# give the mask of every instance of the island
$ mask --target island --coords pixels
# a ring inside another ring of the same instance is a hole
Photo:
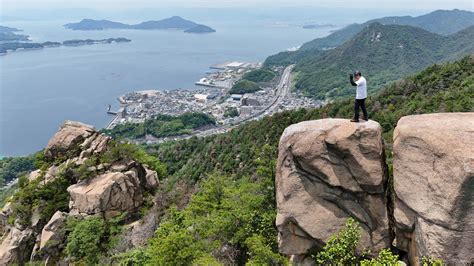
[[[14,28],[4,26],[0,26],[0,42],[9,42],[24,41],[28,41],[29,36],[25,35],[17,34],[15,33],[20,31],[22,31],[21,30]]]
[[[209,33],[217,32],[214,29],[204,25],[198,25],[196,26],[191,28],[184,31],[186,33],[194,33],[198,34]]]
[[[63,43],[57,42],[53,42],[49,41],[41,43],[25,42],[12,42],[0,43],[0,55],[3,55],[9,52],[27,49],[39,49],[51,47],[66,46],[75,46],[97,44],[107,44],[114,43],[131,42],[131,39],[121,38],[107,38],[109,39],[95,40],[90,39],[80,40],[81,39],[73,40],[68,40],[61,42]]]
[[[215,30],[208,26],[196,23],[192,21],[184,19],[179,16],[172,16],[174,17],[167,18],[160,20],[154,20],[142,22],[138,24],[127,24],[108,20],[104,20],[84,19],[79,22],[75,23],[69,23],[64,25],[65,28],[75,30],[96,30],[119,29],[147,30],[182,30],[187,33],[209,33],[216,32]]]

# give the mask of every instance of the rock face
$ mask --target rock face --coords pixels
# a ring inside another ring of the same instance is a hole
[[[21,230],[15,227],[11,227],[9,231],[4,238],[0,246],[0,265],[18,264],[22,264],[23,262],[28,261],[33,247],[35,238],[33,230],[29,229]]]
[[[89,180],[71,186],[67,189],[71,196],[70,207],[72,214],[86,214],[90,215],[102,213],[107,215],[117,213],[124,211],[130,211],[135,209],[143,203],[143,192],[137,175],[132,171],[124,173],[120,172],[111,172],[103,174]]]
[[[152,190],[158,186],[158,177],[156,172],[148,169],[143,165],[126,155],[113,157],[107,156],[101,157],[110,147],[111,138],[98,132],[91,126],[76,122],[66,121],[60,129],[49,142],[44,154],[49,168],[35,171],[29,174],[29,181],[38,181],[37,186],[44,186],[60,177],[71,185],[66,189],[69,193],[69,212],[62,212],[58,211],[51,217],[44,217],[43,212],[49,202],[42,200],[38,201],[38,206],[26,206],[22,203],[22,208],[29,208],[30,213],[26,222],[16,218],[11,206],[17,203],[7,204],[0,213],[0,232],[3,236],[0,248],[0,265],[17,264],[22,265],[29,261],[38,260],[45,261],[47,265],[61,264],[59,260],[65,245],[66,233],[64,229],[67,216],[72,215],[86,216],[91,215],[103,215],[106,219],[126,211],[130,212],[130,216],[133,221],[135,212],[144,202],[144,192]],[[13,225],[7,222],[14,220]],[[104,157],[107,161],[103,162]]]
[[[66,235],[65,229],[67,214],[60,211],[57,211],[52,217],[48,223],[43,227],[40,239],[39,251],[38,252],[40,259],[45,260],[51,262],[51,259],[59,256],[61,250],[64,246],[64,242]]]
[[[409,253],[411,263],[417,263],[421,256],[429,256],[439,258],[454,265],[468,264],[474,262],[474,134],[474,113],[448,113],[410,116],[400,119],[394,133],[393,159],[394,173],[394,186],[396,194],[395,206],[396,234],[396,243],[397,247]]]
[[[61,126],[59,131],[49,141],[45,151],[45,155],[50,158],[53,158],[61,156],[75,155],[77,154],[70,154],[74,152],[79,148],[80,144],[84,142],[84,140],[91,136],[95,131],[94,127],[89,125],[84,124],[79,122],[67,121]]]
[[[367,248],[374,252],[390,246],[389,224],[385,196],[385,189],[388,177],[384,160],[384,151],[380,125],[373,121],[362,123],[352,123],[343,119],[324,119],[299,123],[286,128],[280,140],[276,179],[277,201],[278,212],[276,222],[279,233],[279,248],[281,253],[301,258],[312,248],[320,248],[330,236],[336,233],[342,228],[349,217],[353,217],[360,223],[363,230],[359,249]]]

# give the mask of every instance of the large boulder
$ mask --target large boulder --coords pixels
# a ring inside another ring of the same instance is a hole
[[[96,129],[92,126],[78,122],[70,121],[66,121],[60,128],[58,132],[50,139],[47,146],[45,150],[45,155],[49,158],[54,159],[60,157],[73,157],[77,156],[81,149],[80,145],[89,137],[93,135]]]
[[[82,181],[76,184],[71,186],[67,189],[71,197],[69,206],[71,214],[85,214],[89,215],[98,214],[104,214],[107,216],[113,216],[124,211],[131,211],[137,209],[143,202],[143,189],[136,171],[130,170],[124,173],[120,172],[108,172],[90,179]]]
[[[36,260],[38,259],[50,262],[56,261],[60,255],[61,251],[64,247],[65,243],[64,243],[66,235],[66,227],[67,214],[60,211],[57,211],[52,217],[48,223],[43,227],[40,237],[39,246],[36,256],[31,256]]]
[[[29,229],[21,230],[15,227],[11,227],[9,231],[4,238],[0,246],[0,265],[23,264],[29,260],[31,252],[35,242],[35,238],[33,230]]]
[[[279,248],[282,253],[301,259],[309,251],[314,248],[319,249],[331,236],[341,230],[348,218],[352,217],[360,223],[362,230],[360,249],[369,249],[374,252],[390,246],[388,216],[386,207],[385,190],[388,177],[384,160],[384,151],[380,125],[373,121],[354,123],[344,119],[325,119],[298,123],[286,128],[280,140],[276,177],[277,203],[278,212],[276,222],[279,234]]]
[[[395,208],[394,212],[396,223],[396,243],[397,247],[409,253],[411,263],[417,263],[421,256],[429,256],[442,259],[446,262],[455,265],[474,263],[474,130],[474,113],[441,113],[437,114],[416,115],[404,117],[400,119],[394,132],[393,160],[394,174],[394,188],[396,193]]]

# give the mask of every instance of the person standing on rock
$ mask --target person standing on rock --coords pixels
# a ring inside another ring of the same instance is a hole
[[[354,116],[351,120],[351,122],[359,122],[359,108],[361,108],[364,116],[363,120],[368,121],[368,116],[365,104],[365,101],[367,97],[367,85],[366,80],[361,74],[359,71],[355,71],[355,73],[354,74],[350,74],[350,82],[352,86],[356,86],[356,95],[354,107]]]

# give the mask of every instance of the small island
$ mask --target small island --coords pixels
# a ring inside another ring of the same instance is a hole
[[[53,42],[49,41],[41,43],[23,42],[14,42],[0,43],[0,55],[3,55],[9,52],[27,49],[39,49],[52,47],[67,46],[78,46],[82,45],[103,44],[118,43],[127,42],[131,42],[131,40],[124,38],[107,38],[109,39],[96,40],[88,39],[82,40],[76,39],[78,40],[67,40],[62,42]]]
[[[75,30],[96,30],[119,29],[147,30],[182,30],[187,33],[211,33],[217,31],[208,26],[196,23],[192,21],[184,19],[178,16],[172,16],[174,17],[166,18],[161,20],[153,21],[155,20],[142,22],[138,24],[127,24],[108,20],[104,20],[84,19],[79,22],[75,23],[69,23],[64,25],[65,28]]]

